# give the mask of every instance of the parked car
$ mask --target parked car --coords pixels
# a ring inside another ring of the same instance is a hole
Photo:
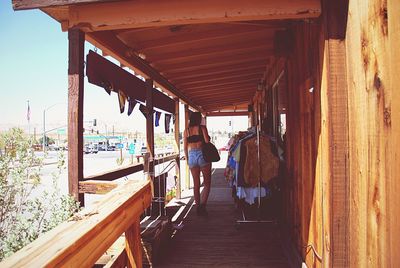
[[[84,153],[87,154],[93,153],[97,154],[98,152],[98,146],[96,144],[92,144],[90,145],[86,145],[84,148]]]

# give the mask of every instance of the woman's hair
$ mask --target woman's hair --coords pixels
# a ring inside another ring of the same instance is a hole
[[[189,123],[189,127],[195,126],[199,126],[201,123],[202,117],[200,112],[192,112],[190,116]]]

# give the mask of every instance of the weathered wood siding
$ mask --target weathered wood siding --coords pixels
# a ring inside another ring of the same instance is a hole
[[[341,1],[341,8],[333,8],[328,5],[321,20],[313,23],[302,22],[293,27],[294,47],[287,61],[288,86],[287,143],[287,177],[285,183],[285,203],[284,218],[289,228],[291,238],[309,267],[400,267],[400,206],[399,153],[400,94],[398,89],[400,85],[399,73],[400,59],[399,43],[400,39],[400,2],[395,0],[350,0],[348,10],[345,1]],[[311,247],[323,258],[318,259]]]
[[[398,143],[399,129],[399,94],[399,60],[400,12],[398,0],[351,0],[349,6],[349,11],[346,38],[347,72],[349,119],[349,146],[350,194],[350,263],[352,267],[399,267],[400,240],[399,229],[399,161],[398,156],[400,148]]]
[[[324,41],[322,33],[322,24],[320,20],[312,23],[306,22],[298,23],[293,29],[294,46],[287,63],[287,99],[287,139],[286,143],[287,155],[287,175],[285,183],[285,207],[284,216],[293,241],[302,257],[310,267],[321,264],[320,255],[327,263],[329,259],[329,248],[324,250],[324,240],[329,246],[329,211],[325,211],[321,207],[328,208],[327,202],[329,195],[326,191],[330,175],[329,170],[326,166],[329,162],[329,153],[327,137],[326,118],[328,114],[326,107],[326,84],[322,88],[323,50]],[[323,252],[327,251],[326,258]],[[325,217],[321,216],[325,212]]]

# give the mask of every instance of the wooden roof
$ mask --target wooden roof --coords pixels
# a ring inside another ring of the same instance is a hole
[[[289,19],[310,18],[320,16],[320,4],[318,0],[288,0],[274,1],[270,0],[204,1],[189,0],[184,2],[175,0],[169,1],[117,1],[95,0],[72,0],[68,1],[48,0],[46,4],[33,6],[40,8],[61,23],[63,31],[77,26],[86,32],[86,39],[101,49],[106,54],[112,55],[123,64],[145,76],[150,77],[162,88],[170,94],[202,112],[245,110],[253,97],[259,83],[272,63],[276,62],[273,43],[276,32],[286,29]],[[30,7],[22,4],[28,0],[14,0],[14,8],[24,9]]]

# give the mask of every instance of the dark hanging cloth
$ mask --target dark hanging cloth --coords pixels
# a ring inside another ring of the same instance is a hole
[[[132,111],[133,111],[137,103],[138,102],[134,99],[129,98],[128,101],[129,104],[128,109],[128,116],[131,115]]]
[[[146,118],[147,115],[147,110],[146,106],[145,106],[141,104],[140,105],[139,109]]]
[[[126,97],[125,93],[120,90],[119,92],[118,90],[118,97],[119,101],[120,113],[123,113],[125,108],[125,105],[127,97]]]
[[[158,127],[159,125],[160,118],[161,116],[161,112],[157,112],[159,111],[155,112],[155,126]]]
[[[169,114],[165,114],[165,133],[169,133],[170,131],[170,126],[171,116],[173,115]]]
[[[172,117],[173,123],[174,125],[176,120],[176,115],[174,113]]]

